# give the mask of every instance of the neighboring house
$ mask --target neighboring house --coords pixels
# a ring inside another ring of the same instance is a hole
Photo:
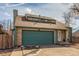
[[[59,42],[67,41],[71,41],[71,32],[72,34],[71,29],[70,27],[66,27],[65,24],[62,23],[57,21],[56,20],[49,17],[37,15],[27,14],[24,16],[20,16],[18,15],[18,11],[16,10],[14,10],[14,27],[13,31],[14,37],[13,35],[14,40],[14,44],[15,46],[19,46],[24,45],[22,46],[31,45],[50,45],[57,44]]]
[[[72,38],[74,43],[79,43],[79,30],[78,30],[72,34]]]

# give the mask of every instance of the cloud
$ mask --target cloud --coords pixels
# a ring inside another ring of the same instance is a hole
[[[25,4],[23,3],[4,3],[6,4],[2,4],[0,7],[0,8],[4,8],[13,7],[19,6]]]
[[[54,4],[50,3],[49,4],[45,4],[45,5],[40,7],[39,9],[39,7],[33,10],[37,11],[38,9],[39,13],[39,14],[47,16],[49,16],[63,22],[64,20],[62,16],[63,16],[63,12],[67,12],[69,7],[71,6],[71,4],[65,5],[58,3],[52,3]]]
[[[71,6],[71,4],[65,5],[64,4],[60,4],[60,3],[54,3],[52,4],[52,3],[43,4],[41,5],[41,4],[38,5],[37,3],[37,6],[35,4],[33,4],[32,5],[29,3],[29,5],[28,4],[23,4],[22,6],[21,5],[15,9],[18,9],[19,10],[19,15],[25,15],[26,13],[29,13],[29,14],[36,14],[39,15],[39,14],[44,16],[48,16],[56,19],[60,21],[64,22],[64,20],[62,16],[63,16],[63,12],[65,12],[68,11],[68,8]],[[25,6],[23,7],[23,6]],[[34,6],[32,7],[32,6]],[[21,6],[21,7],[20,6]]]
[[[4,19],[7,20],[12,18],[12,17],[9,13],[5,12],[0,12],[0,16],[2,17],[0,17],[3,21]]]
[[[24,8],[22,9],[18,9],[18,14],[21,15],[25,15],[27,13],[31,14],[32,13],[32,9],[28,8]]]
[[[32,9],[28,8],[26,8],[26,12],[30,14],[34,14],[33,13]]]
[[[18,9],[18,14],[21,15],[29,14],[33,14],[37,15],[40,14],[36,11],[32,9],[27,7],[28,8]]]

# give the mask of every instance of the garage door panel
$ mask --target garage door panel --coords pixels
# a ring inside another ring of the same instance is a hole
[[[23,31],[22,37],[23,36],[22,38],[23,42],[22,42],[24,46],[27,45],[41,45],[52,44],[54,41],[54,32],[46,32],[42,31],[44,32],[40,31]]]

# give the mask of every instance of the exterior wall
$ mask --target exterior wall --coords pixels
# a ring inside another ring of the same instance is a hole
[[[55,37],[54,44],[57,44],[58,42],[58,30],[56,30],[55,33]]]
[[[17,16],[15,20],[15,26],[26,27],[32,27],[43,28],[47,28],[58,29],[62,29],[66,30],[67,29],[65,25],[57,21],[56,20],[56,24],[52,24],[44,23],[39,23],[26,21],[22,21],[22,18],[19,16]]]
[[[58,43],[57,42],[57,31],[55,29],[54,34],[54,44]]]
[[[18,46],[21,46],[22,44],[22,29],[21,28],[17,28],[16,31],[16,41],[18,42],[16,42]]]

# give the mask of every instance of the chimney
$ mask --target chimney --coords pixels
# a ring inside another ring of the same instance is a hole
[[[18,17],[18,10],[14,9],[13,12],[13,29],[15,26],[15,21],[17,15]]]
[[[15,20],[16,16],[18,16],[18,10],[14,9],[13,12],[13,16]]]

